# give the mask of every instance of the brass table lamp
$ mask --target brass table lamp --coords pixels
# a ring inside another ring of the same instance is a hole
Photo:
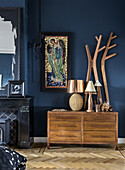
[[[85,90],[86,91],[84,92],[89,94],[88,103],[88,108],[87,112],[93,112],[94,110],[93,109],[93,105],[92,94],[96,94],[96,91],[92,81],[89,81]]]
[[[83,93],[84,91],[84,80],[68,80],[67,94],[68,93],[75,93],[70,97],[69,102],[69,104],[70,108],[74,111],[78,111],[82,109],[83,105],[83,99],[81,95],[77,93]]]

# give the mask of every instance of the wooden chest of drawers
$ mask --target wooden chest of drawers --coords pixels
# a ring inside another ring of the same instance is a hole
[[[89,113],[81,111],[77,112],[72,111],[60,112],[50,111],[48,112],[47,135],[48,135],[47,146],[49,148],[50,143],[55,143],[84,144],[115,144],[117,150],[118,148],[118,113],[116,112],[95,112]]]

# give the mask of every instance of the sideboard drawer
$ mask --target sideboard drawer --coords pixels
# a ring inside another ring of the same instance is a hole
[[[79,131],[51,131],[50,134],[50,142],[55,142],[53,141],[60,142],[72,142],[70,143],[75,142],[81,142],[82,140],[81,136],[81,132]]]
[[[62,115],[56,114],[50,114],[50,121],[67,121],[76,122],[80,122],[81,121],[81,117],[83,117],[79,114],[74,114],[70,115],[68,114],[62,113]]]
[[[113,131],[107,132],[109,131],[97,131],[99,132],[95,131],[84,131],[84,142],[92,142],[90,143],[95,142],[100,142],[107,143],[105,142],[110,143],[111,142],[115,142],[115,132]]]
[[[110,130],[108,131],[114,130],[115,132],[116,126],[115,122],[95,122],[85,121],[84,124],[84,130]]]
[[[94,121],[92,122],[96,121],[109,122],[113,121],[114,123],[115,121],[115,114],[107,114],[109,113],[105,114],[107,113],[103,114],[100,112],[98,113],[90,113],[85,115],[84,117],[84,121]]]
[[[70,122],[66,121],[60,121],[62,122],[58,121],[51,121],[50,124],[50,129],[53,130],[67,130],[71,131],[69,130],[74,131],[81,131],[81,123],[79,122],[72,122],[68,121]]]

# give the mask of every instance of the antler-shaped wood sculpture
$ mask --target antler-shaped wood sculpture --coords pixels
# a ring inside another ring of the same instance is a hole
[[[102,75],[104,86],[106,98],[106,101],[110,103],[109,101],[109,97],[107,83],[106,77],[105,66],[105,60],[106,60],[116,55],[116,53],[110,54],[112,55],[107,56],[108,50],[116,46],[116,44],[114,44],[110,46],[111,40],[117,37],[116,35],[114,36],[113,37],[113,32],[111,32],[111,33],[108,40],[104,53],[101,61],[101,67]]]
[[[104,48],[105,50],[105,46],[103,46],[103,47],[99,49],[102,37],[102,34],[101,36],[100,34],[99,39],[96,35],[95,38],[97,40],[97,44],[93,59],[92,59],[88,45],[85,46],[86,48],[88,59],[88,69],[86,82],[88,82],[90,79],[91,73],[92,71],[92,67],[94,72],[95,81],[99,80],[98,75],[96,64],[97,57],[99,52],[103,50]],[[102,97],[100,87],[98,87],[98,95],[100,102],[101,104],[102,102]],[[85,94],[84,103],[84,109],[86,108],[87,94]]]

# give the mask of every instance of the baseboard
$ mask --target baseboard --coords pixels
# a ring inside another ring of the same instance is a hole
[[[47,143],[47,137],[34,137],[34,143]],[[125,144],[125,138],[118,138],[118,143],[121,144]]]
[[[118,138],[118,144],[125,144],[125,138]]]
[[[34,143],[47,143],[47,137],[34,137]]]

